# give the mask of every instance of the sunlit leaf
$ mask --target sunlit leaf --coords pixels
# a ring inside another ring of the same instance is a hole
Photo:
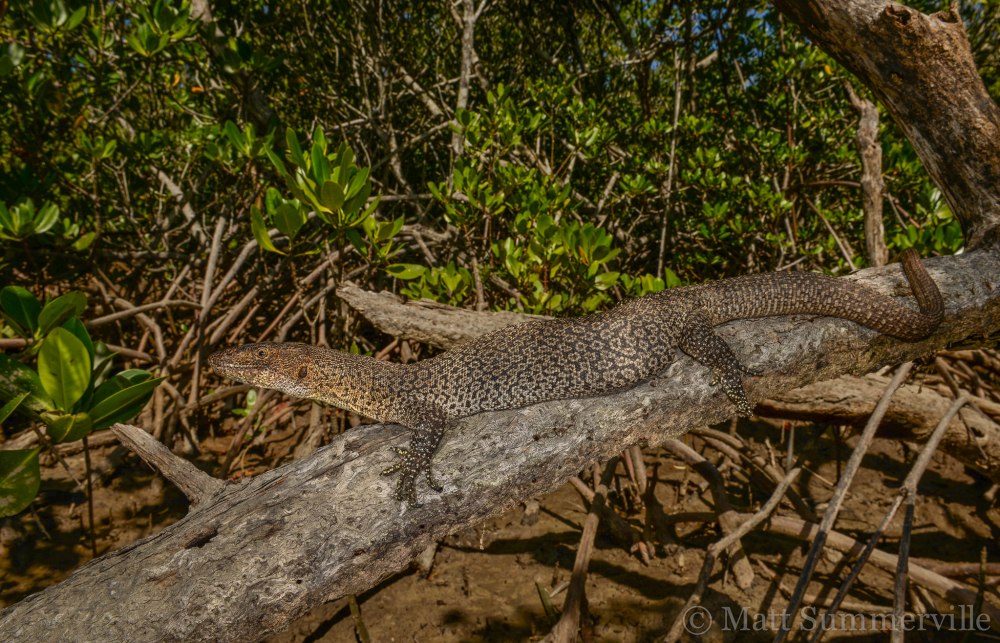
[[[39,234],[44,233],[51,229],[54,224],[58,221],[59,215],[59,209],[54,203],[45,203],[34,217],[33,222],[34,232]]]
[[[13,399],[26,392],[28,393],[20,408],[22,412],[26,410],[31,417],[37,418],[40,413],[54,408],[54,403],[44,388],[37,372],[19,361],[0,353],[0,399]]]
[[[28,397],[30,393],[26,391],[9,400],[0,410],[0,425],[10,416],[20,403]]]
[[[90,416],[84,412],[73,414],[67,413],[51,412],[42,415],[47,427],[47,433],[52,440],[57,443],[71,442],[83,438],[92,430],[92,422]]]
[[[286,128],[286,143],[292,160],[299,168],[305,168],[306,164],[301,147],[294,129],[290,128]]]
[[[46,337],[38,354],[38,372],[42,385],[57,407],[64,411],[70,411],[75,403],[83,396],[89,384],[91,369],[91,360],[87,349],[77,337],[64,328],[55,328]]]
[[[120,388],[109,394],[101,389],[121,376],[120,374],[95,391],[95,403],[89,411],[95,430],[107,427],[116,422],[120,422],[129,420],[139,413],[151,396],[153,391],[165,378],[154,378],[124,386],[120,380],[113,385]],[[103,396],[100,401],[96,401],[99,393]]]
[[[285,254],[275,247],[269,235],[267,227],[264,222],[262,214],[257,206],[251,206],[251,229],[254,236],[258,243],[258,245],[268,251],[280,254]]]
[[[427,267],[417,264],[392,264],[386,267],[386,270],[394,277],[405,280],[415,279],[424,275],[427,271]]]
[[[73,318],[61,326],[70,332],[80,340],[87,349],[92,365],[94,364],[95,354],[95,346],[86,328],[79,318]]]
[[[345,195],[341,186],[335,182],[331,181],[326,181],[322,184],[320,198],[321,204],[331,211],[335,212],[341,208],[344,203]]]
[[[286,202],[279,205],[274,213],[273,218],[276,228],[291,239],[295,237],[303,225],[306,221],[306,217],[304,212],[293,204],[294,203]]]
[[[45,336],[53,329],[64,324],[69,319],[80,316],[86,308],[87,298],[83,292],[77,291],[71,291],[47,303],[38,316],[39,335]]]

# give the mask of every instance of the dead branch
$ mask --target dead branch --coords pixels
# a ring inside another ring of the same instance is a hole
[[[1000,233],[1000,107],[992,100],[975,66],[967,37],[955,3],[947,10],[929,15],[888,0],[832,0],[824,2],[802,2],[795,0],[775,0],[777,8],[800,27],[806,36],[862,80],[891,114],[908,139],[963,226],[968,247],[975,247],[986,241],[997,240]]]
[[[813,383],[759,403],[755,411],[764,416],[812,421],[823,421],[862,427],[871,412],[885,384],[885,378],[871,375],[865,377],[843,376],[830,381]],[[1000,426],[971,409],[964,409],[950,423],[940,450],[1000,483]],[[919,442],[925,442],[953,400],[943,396],[931,388],[917,384],[903,385],[894,396],[879,431],[880,437]]]
[[[378,475],[392,460],[391,446],[403,446],[409,437],[403,429],[377,425],[341,434],[311,456],[225,488],[159,534],[90,562],[64,581],[0,612],[0,632],[5,640],[253,640],[282,629],[313,606],[339,596],[362,592],[404,567],[432,541],[504,511],[521,500],[550,491],[590,463],[606,459],[637,443],[659,444],[694,427],[717,422],[733,413],[723,393],[710,386],[705,368],[682,356],[661,377],[624,392],[594,398],[558,401],[467,418],[445,441],[434,462],[445,489],[440,495],[421,488],[422,507],[405,509],[391,497],[394,480]],[[948,314],[937,334],[920,343],[900,343],[846,321],[831,319],[773,319],[735,322],[720,328],[720,334],[751,367],[767,366],[767,374],[748,383],[751,396],[760,397],[846,372],[859,372],[922,355],[951,342],[1000,331],[1000,256],[980,251],[927,262],[945,297]],[[862,272],[856,278],[882,291],[907,290],[896,266]],[[156,606],[158,618],[149,618],[150,605]]]

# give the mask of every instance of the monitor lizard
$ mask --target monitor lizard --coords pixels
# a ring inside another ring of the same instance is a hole
[[[505,327],[433,357],[405,365],[310,345],[293,343],[257,343],[225,349],[210,356],[209,363],[218,373],[243,382],[336,406],[382,422],[401,424],[412,431],[409,449],[396,448],[399,460],[382,474],[400,473],[395,497],[416,504],[416,480],[423,472],[431,489],[442,490],[431,475],[431,459],[445,432],[461,418],[487,411],[520,408],[545,401],[599,395],[631,387],[666,370],[678,348],[713,371],[712,384],[720,384],[741,415],[751,415],[752,407],[743,386],[743,376],[761,374],[744,366],[712,328],[729,320],[795,314],[810,314],[844,318],[901,340],[916,341],[929,336],[942,320],[944,308],[940,292],[914,250],[904,250],[900,260],[920,310],[913,309],[860,283],[812,273],[798,272],[761,273],[665,291],[626,301],[609,310],[581,317],[541,320]]]

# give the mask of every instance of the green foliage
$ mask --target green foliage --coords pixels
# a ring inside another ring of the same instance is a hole
[[[266,156],[287,190],[286,195],[272,185],[265,188],[263,211],[256,203],[250,209],[250,229],[259,246],[270,253],[287,254],[272,241],[268,228],[272,225],[284,236],[290,247],[302,248],[304,254],[314,253],[319,245],[330,244],[339,247],[348,242],[361,255],[378,262],[385,262],[393,253],[393,241],[403,225],[403,217],[384,222],[377,221],[373,215],[379,205],[379,198],[369,200],[372,190],[369,168],[356,165],[354,152],[343,142],[332,151],[321,127],[316,129],[307,150],[303,150],[296,132],[290,128],[285,131],[285,154],[275,149],[271,133],[259,138],[250,124],[243,131],[230,121],[223,127],[232,155],[214,143],[210,155],[221,162],[236,158],[251,162]],[[322,226],[309,227],[311,219],[318,219]]]
[[[155,388],[165,378],[155,378],[145,370],[129,369],[108,378],[111,354],[102,342],[94,343],[79,318],[86,308],[86,295],[76,291],[69,292],[42,305],[28,290],[17,286],[8,286],[0,290],[0,310],[9,330],[30,342],[22,356],[37,358],[37,368],[33,369],[22,361],[0,354],[0,399],[19,399],[21,410],[31,418],[45,423],[50,438],[57,443],[77,440],[94,430],[131,419],[140,412]]]
[[[37,212],[31,199],[25,199],[24,201],[8,209],[5,204],[0,203],[0,239],[19,241],[36,234],[43,234],[49,231],[58,221],[58,207],[51,203],[46,203]]]
[[[404,278],[405,292],[468,303],[476,289],[447,288],[476,259],[490,305],[570,314],[592,309],[654,281],[686,283],[803,260],[806,267],[844,268],[839,247],[812,207],[821,210],[837,234],[862,248],[857,154],[851,141],[857,120],[843,93],[846,74],[817,48],[799,38],[769,5],[743,1],[734,5],[648,3],[561,7],[490,6],[477,23],[479,65],[490,89],[473,82],[467,103],[452,113],[454,84],[441,85],[459,66],[454,20],[444,3],[424,3],[383,15],[366,2],[275,5],[259,2],[215,6],[204,26],[188,1],[98,3],[33,0],[12,4],[4,19],[5,42],[0,43],[0,84],[7,107],[0,115],[0,238],[4,239],[0,283],[25,279],[15,268],[37,265],[39,282],[85,270],[117,252],[201,256],[204,236],[188,234],[221,218],[238,223],[282,270],[323,249],[343,250],[337,269],[391,285],[393,264],[425,264],[438,285]],[[954,220],[922,212],[920,203],[931,184],[911,148],[886,117],[880,131],[893,216],[887,216],[888,240],[920,245],[921,251],[953,252],[961,243]],[[974,3],[961,6],[988,87],[1000,86],[988,52],[996,49],[995,7]],[[585,240],[587,223],[609,235],[616,256],[599,264],[573,253],[534,253],[545,234]],[[402,221],[448,232],[453,241],[429,258],[409,242]],[[628,43],[621,40],[611,14],[628,26]],[[680,83],[679,118],[674,122],[674,90]],[[493,286],[502,279],[521,295]],[[634,58],[637,51],[656,52],[650,60]],[[175,275],[184,262],[174,262],[165,271]]]
[[[90,380],[91,366],[89,354],[83,343],[67,330],[55,327],[45,338],[38,353],[38,372],[43,387],[60,411],[69,412],[85,393]]]
[[[250,389],[247,393],[245,398],[243,407],[239,408],[235,408],[231,411],[234,416],[244,418],[248,416],[257,402],[258,395],[256,389]]]
[[[178,42],[193,36],[197,30],[197,21],[190,18],[190,2],[184,2],[176,7],[164,0],[156,0],[150,9],[140,3],[136,8],[141,18],[134,30],[126,36],[126,41],[133,50],[144,57],[149,57],[164,51],[170,44]]]
[[[14,449],[0,450],[0,518],[17,514],[28,506],[37,493],[40,483],[40,474],[38,456],[39,448],[31,449]],[[0,409],[0,426],[28,396],[27,391],[7,401]]]
[[[38,458],[39,448],[30,449],[0,450],[0,518],[17,514],[27,508],[36,495],[40,485],[40,471]]]
[[[516,102],[510,90],[501,84],[487,94],[487,109],[483,112],[459,111],[456,129],[464,138],[467,157],[457,159],[449,181],[429,184],[430,192],[442,207],[445,221],[466,232],[465,241],[475,253],[477,229],[488,229],[489,255],[483,257],[484,271],[514,285],[520,295],[503,303],[504,307],[517,307],[534,313],[591,312],[613,300],[608,291],[620,284],[620,272],[611,269],[620,251],[608,231],[591,223],[582,223],[578,214],[583,205],[573,194],[571,184],[559,175],[553,176],[534,168],[503,162],[505,156],[553,124],[546,114],[556,107],[542,109]],[[462,304],[473,292],[473,274],[453,261],[441,266],[416,271],[411,264],[398,264],[389,268],[391,275],[408,282],[402,291],[408,295]],[[530,89],[536,99],[554,102],[572,118],[570,137],[582,155],[596,154],[606,142],[602,129],[594,124],[602,112],[595,102],[574,97],[562,87],[554,87],[539,83]],[[642,193],[651,189],[641,177],[629,176],[631,193]],[[642,288],[643,280],[629,282]]]

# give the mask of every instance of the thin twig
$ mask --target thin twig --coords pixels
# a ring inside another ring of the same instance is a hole
[[[584,524],[574,563],[571,579],[560,620],[546,637],[546,641],[565,642],[576,640],[582,616],[586,609],[585,583],[601,513],[605,504],[609,485],[614,476],[619,457],[613,457],[607,463],[603,475],[599,475],[595,466],[594,480],[599,482],[594,490],[594,498]]]
[[[86,479],[89,529],[89,536],[91,552],[93,557],[97,557],[96,539],[95,530],[93,497],[92,474],[90,452],[86,434],[82,437]]]
[[[899,367],[888,385],[862,433],[833,494],[819,527],[819,532],[812,545],[792,597],[781,621],[781,627],[775,638],[775,643],[785,640],[801,604],[807,587],[817,564],[828,534],[831,530],[844,501],[849,487],[860,467],[863,457],[867,452],[884,415],[887,411],[893,394],[903,383],[913,367],[913,362],[907,362]]]
[[[691,625],[687,619],[692,615],[691,609],[699,604],[706,589],[718,555],[758,526],[771,515],[801,472],[801,468],[796,468],[789,471],[776,488],[764,506],[751,517],[717,542],[711,544],[707,549],[705,558],[695,588],[665,638],[666,642],[679,640],[684,630]]]

